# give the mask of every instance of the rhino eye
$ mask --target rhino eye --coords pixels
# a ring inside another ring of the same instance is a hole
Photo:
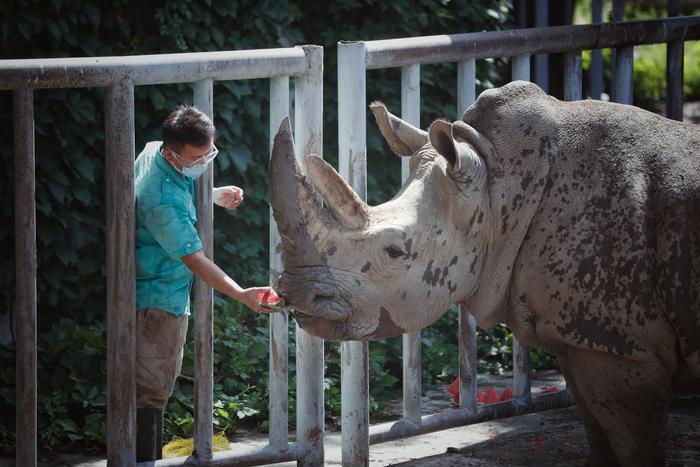
[[[394,246],[390,246],[386,248],[385,249],[385,250],[390,258],[392,259],[396,259],[400,257],[405,256],[404,252],[398,248]]]

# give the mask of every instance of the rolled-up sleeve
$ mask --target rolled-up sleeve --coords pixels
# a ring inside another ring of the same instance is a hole
[[[179,259],[203,248],[195,226],[191,220],[186,209],[173,205],[160,205],[154,207],[147,212],[143,219],[143,223],[145,227],[151,234],[171,259]]]

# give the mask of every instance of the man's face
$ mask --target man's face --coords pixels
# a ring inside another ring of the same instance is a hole
[[[168,162],[180,171],[184,167],[192,167],[196,165],[206,164],[214,158],[218,153],[218,149],[211,143],[201,147],[185,144],[180,151],[176,151],[166,146],[163,150],[163,154]]]

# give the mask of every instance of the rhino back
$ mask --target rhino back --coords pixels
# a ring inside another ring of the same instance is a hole
[[[700,377],[700,278],[697,273],[700,262],[700,160],[700,133],[696,127],[680,124],[632,107],[596,102],[563,103],[549,98],[543,108],[551,107],[551,111],[540,111],[537,128],[551,138],[550,167],[542,197],[522,246],[516,266],[514,297],[528,312],[519,320],[541,339],[564,340],[566,344],[598,349],[627,356],[657,355],[673,366],[678,341],[684,358],[695,374]]]

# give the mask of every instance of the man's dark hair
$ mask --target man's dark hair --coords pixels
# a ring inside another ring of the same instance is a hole
[[[215,128],[211,120],[207,116],[194,106],[181,105],[168,115],[162,126],[162,136],[164,146],[171,148],[176,151],[180,151],[187,144],[197,147],[202,147],[207,145],[214,140],[215,132]]]

